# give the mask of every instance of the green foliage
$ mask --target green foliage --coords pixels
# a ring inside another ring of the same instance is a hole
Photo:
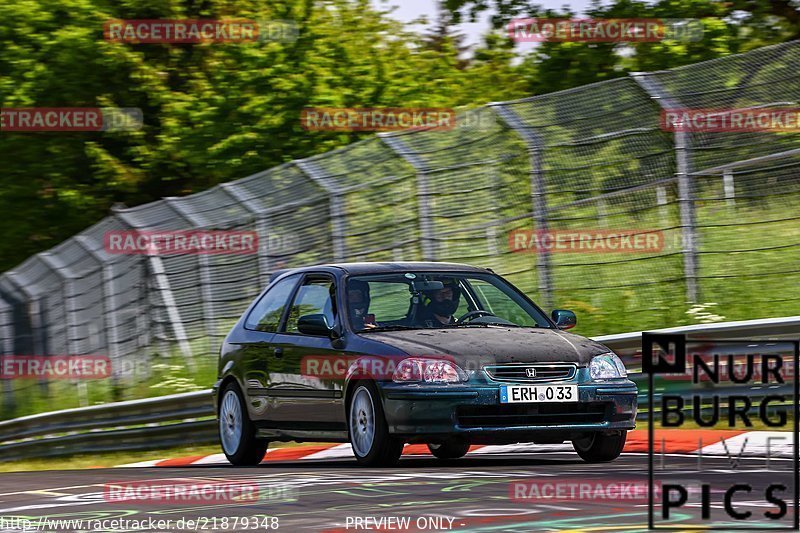
[[[531,0],[446,0],[443,5],[453,13],[456,20],[466,17],[473,21],[482,11],[491,10],[493,25],[507,35],[506,26],[511,19],[529,17],[615,19],[639,18],[678,19],[698,19],[703,23],[703,39],[694,43],[669,40],[653,43],[543,43],[525,58],[523,71],[532,93],[541,94],[622,76],[634,71],[656,71],[681,66],[800,38],[800,4],[791,0],[766,0],[721,2],[713,0],[661,0],[654,2],[635,0],[617,0],[606,3],[597,2],[585,13],[579,15],[566,8],[562,10],[545,9]]]
[[[1,221],[0,270],[11,268],[30,255],[54,245],[102,218],[116,201],[131,205],[198,191],[292,160],[331,150],[365,135],[305,131],[300,127],[300,111],[307,106],[364,107],[459,107],[525,95],[524,83],[511,64],[512,52],[507,42],[487,43],[471,62],[462,59],[457,37],[444,32],[433,36],[414,35],[363,0],[210,1],[191,7],[176,0],[107,2],[100,0],[14,0],[0,4],[0,101],[3,107],[137,107],[143,110],[145,127],[140,131],[109,133],[3,133],[0,137],[0,158],[6,162],[0,181],[0,210],[15,215]],[[190,45],[120,44],[103,39],[103,23],[110,19],[215,18],[225,17],[265,20],[290,20],[298,22],[297,41]]]

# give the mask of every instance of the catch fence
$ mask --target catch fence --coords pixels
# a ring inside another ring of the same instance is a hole
[[[377,135],[333,152],[290,163],[186,197],[169,198],[137,207],[116,206],[108,218],[48,251],[36,255],[0,277],[0,354],[108,354],[116,371],[103,393],[77,389],[82,403],[150,394],[135,383],[153,383],[152,367],[180,355],[186,369],[207,368],[213,376],[214,354],[228,329],[276,269],[327,262],[425,260],[461,262],[490,267],[508,278],[545,307],[576,309],[582,334],[637,330],[689,323],[705,314],[735,320],[800,314],[800,131],[669,132],[662,126],[662,112],[681,109],[800,109],[800,42],[796,41],[667,71],[635,74],[605,82],[511,102],[493,103],[461,115],[453,130],[417,130]],[[103,238],[114,230],[254,230],[259,236],[259,253],[246,255],[124,255],[109,253]],[[659,247],[626,251],[531,250],[533,236],[605,231],[657,236]],[[21,391],[48,390],[49,383],[1,379],[6,407],[12,409]]]

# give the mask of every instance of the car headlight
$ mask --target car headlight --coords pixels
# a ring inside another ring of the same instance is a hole
[[[407,358],[399,363],[392,377],[394,382],[414,382],[437,383],[458,383],[467,381],[468,375],[457,365],[450,361],[438,359],[418,358]]]
[[[603,380],[610,379],[625,378],[627,374],[624,364],[616,354],[612,353],[608,353],[593,357],[589,365],[589,371],[590,375],[593,380]]]

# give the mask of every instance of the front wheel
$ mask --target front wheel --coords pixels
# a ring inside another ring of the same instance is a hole
[[[224,389],[222,394],[218,412],[220,441],[224,453],[231,464],[235,466],[249,466],[258,465],[264,457],[268,446],[268,441],[256,438],[256,430],[249,418],[240,390],[235,383],[229,383]]]
[[[590,433],[582,437],[572,441],[574,448],[580,457],[585,461],[591,463],[605,462],[612,461],[620,456],[626,441],[626,431],[622,431],[612,434],[605,434],[598,432]]]
[[[366,466],[390,466],[396,464],[402,454],[403,442],[392,437],[389,433],[377,387],[371,382],[363,382],[358,384],[350,400],[348,422],[350,440],[354,454],[359,464]]]
[[[449,460],[461,458],[469,452],[470,443],[462,440],[453,439],[438,443],[429,443],[428,448],[433,455],[439,459],[444,460]]]

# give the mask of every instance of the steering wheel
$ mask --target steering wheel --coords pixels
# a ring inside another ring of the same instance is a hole
[[[465,321],[480,317],[481,316],[495,316],[494,314],[485,310],[474,310],[466,313],[457,319],[456,323],[461,323]]]

